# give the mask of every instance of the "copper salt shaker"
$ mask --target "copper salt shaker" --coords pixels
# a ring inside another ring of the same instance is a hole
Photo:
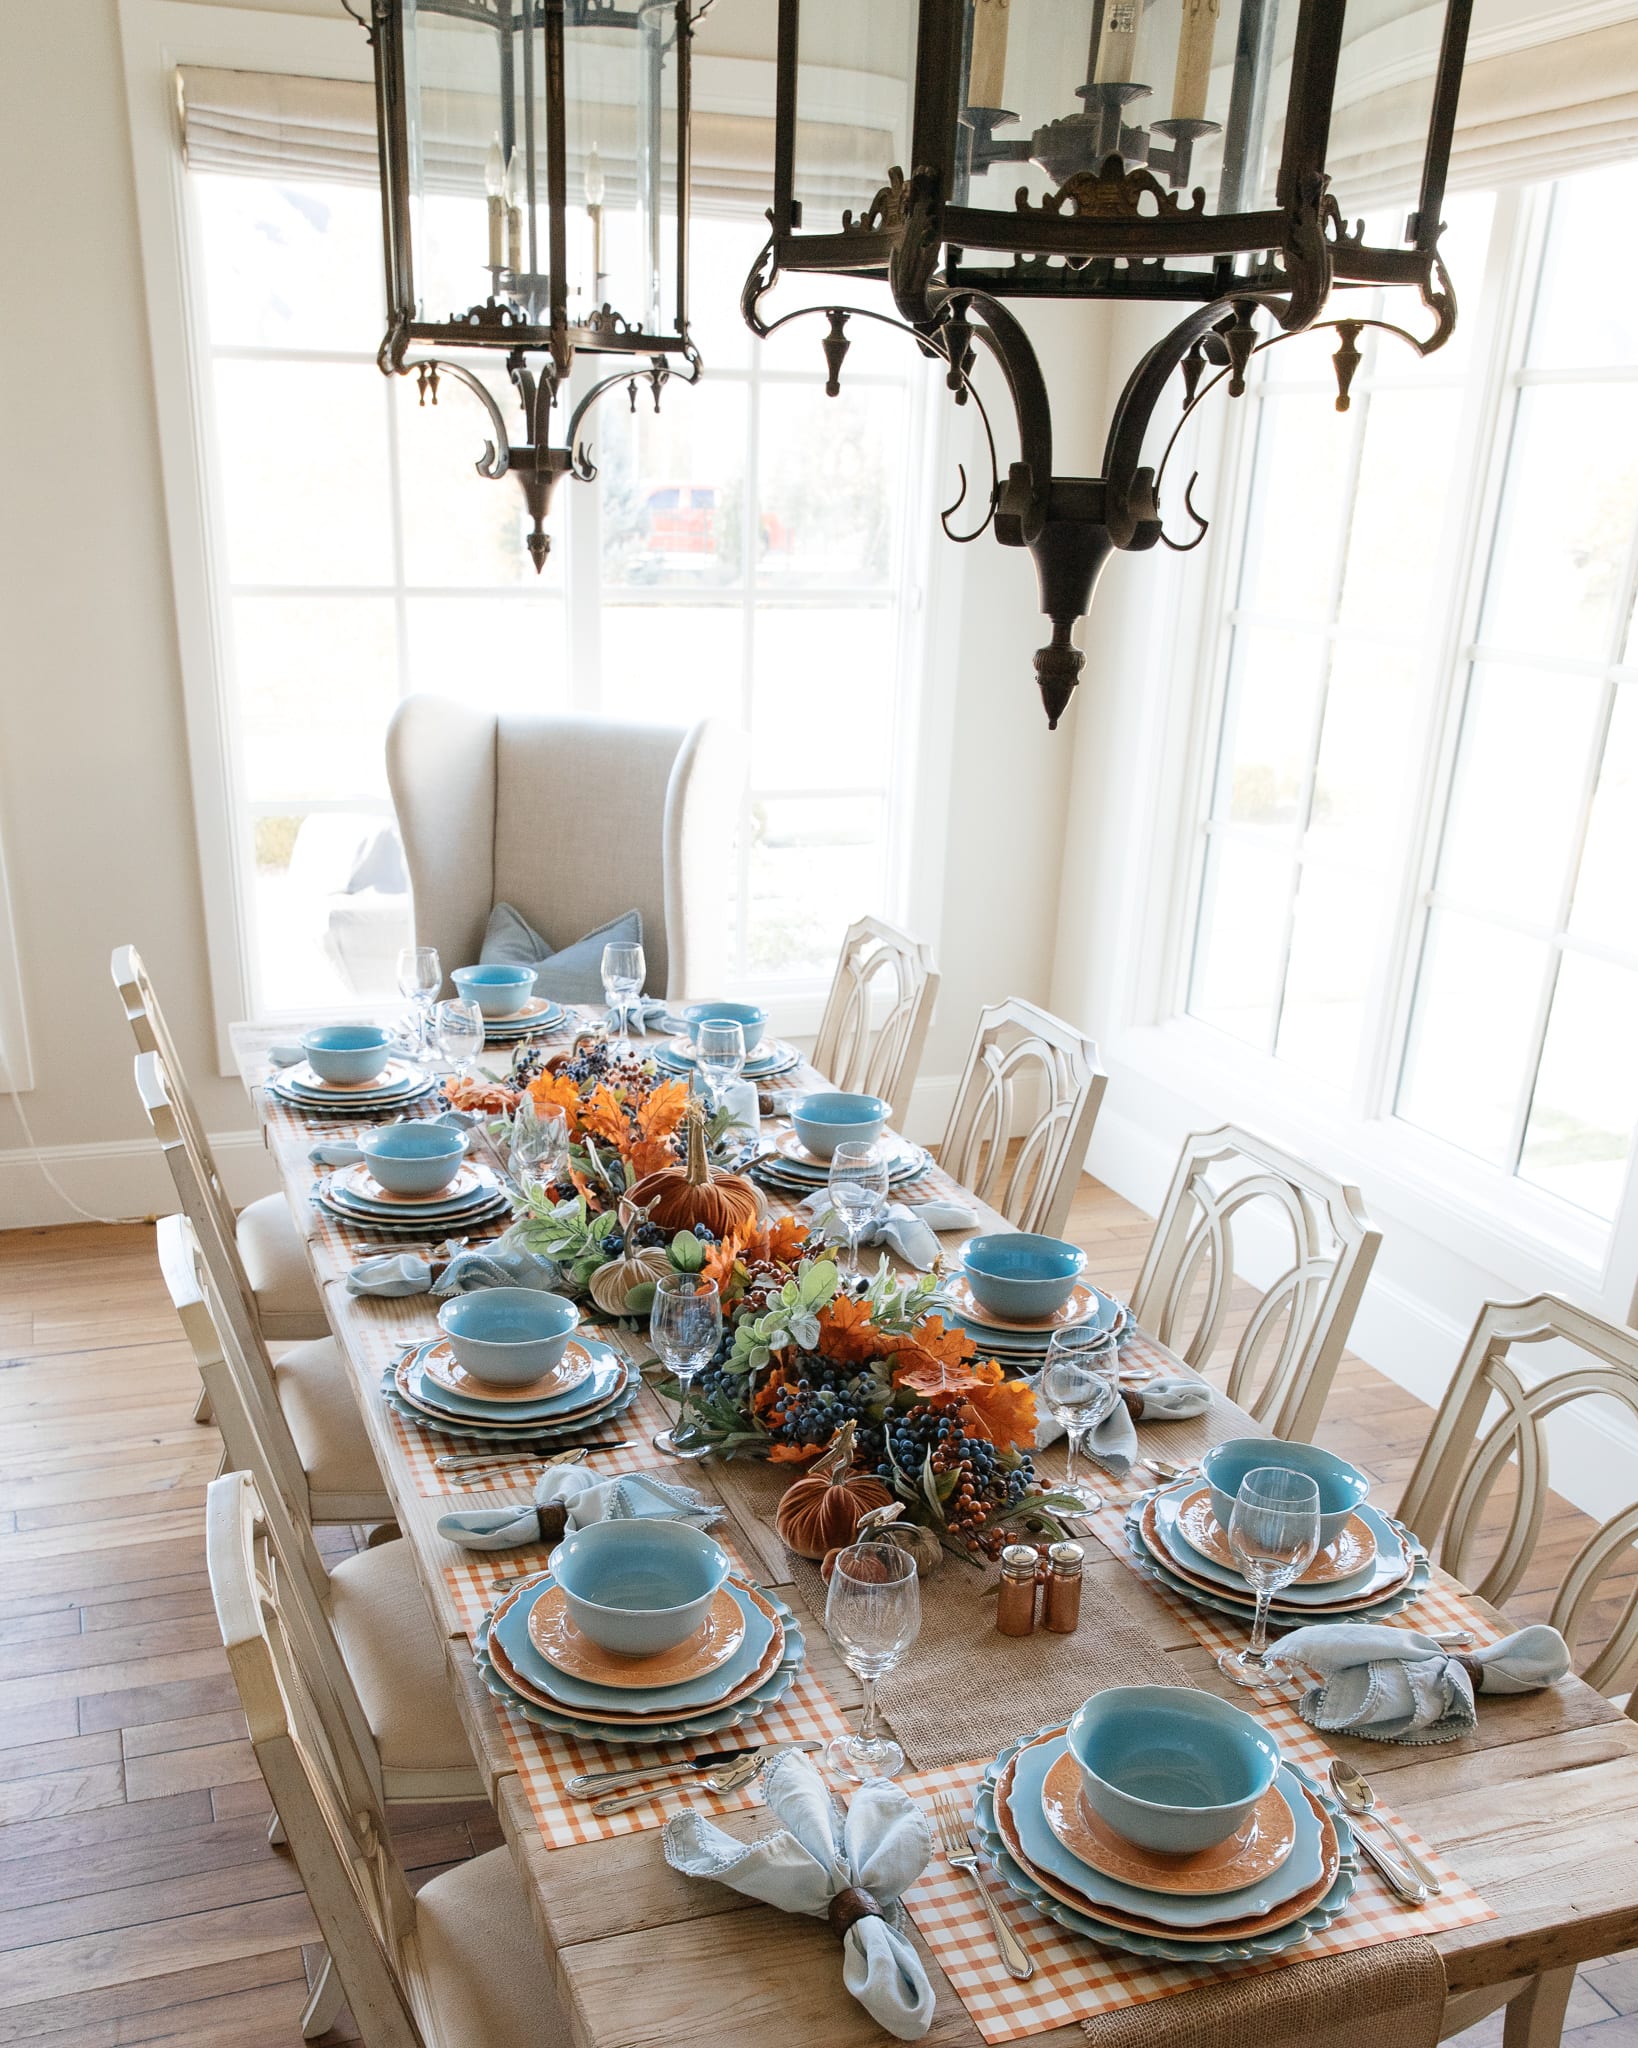
[[[996,1627],[1001,1632],[1015,1637],[1032,1633],[1035,1624],[1037,1552],[1031,1545],[1014,1544],[1003,1548],[1000,1558],[1001,1573],[997,1602]]]
[[[1084,1551],[1079,1542],[1063,1541],[1051,1545],[1047,1553],[1047,1569],[1042,1601],[1042,1624],[1049,1632],[1070,1633],[1078,1628],[1083,1583]]]

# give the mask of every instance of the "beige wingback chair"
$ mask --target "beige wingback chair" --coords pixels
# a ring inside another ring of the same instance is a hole
[[[557,950],[633,907],[642,913],[648,992],[671,997],[715,994],[725,979],[729,886],[745,776],[743,736],[719,720],[675,729],[584,718],[494,714],[435,696],[415,695],[400,704],[387,731],[387,771],[410,881],[416,943],[436,947],[446,971],[477,962],[490,910],[509,901]]]

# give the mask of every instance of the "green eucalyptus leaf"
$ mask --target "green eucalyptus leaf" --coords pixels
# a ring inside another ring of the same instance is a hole
[[[678,1232],[673,1238],[669,1251],[672,1264],[681,1272],[696,1273],[703,1269],[706,1257],[706,1247],[692,1232]]]
[[[629,1290],[626,1297],[626,1313],[635,1315],[646,1316],[651,1310],[656,1287],[654,1281],[648,1280],[639,1283]]]

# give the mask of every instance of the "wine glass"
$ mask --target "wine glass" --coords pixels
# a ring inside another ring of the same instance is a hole
[[[570,1145],[568,1129],[563,1114],[555,1111],[543,1117],[526,1091],[521,1097],[511,1120],[507,1166],[520,1191],[538,1183],[548,1185],[564,1176]]]
[[[1053,1332],[1035,1388],[1051,1417],[1062,1425],[1067,1435],[1065,1478],[1058,1489],[1072,1496],[1086,1513],[1098,1510],[1103,1504],[1102,1496],[1079,1476],[1078,1465],[1089,1433],[1112,1412],[1119,1400],[1117,1340],[1111,1331],[1082,1327]]]
[[[601,962],[601,976],[607,1003],[614,1020],[613,1033],[617,1040],[624,1044],[630,1007],[641,994],[646,976],[646,961],[641,944],[610,943],[604,946]]]
[[[1277,1683],[1266,1662],[1268,1613],[1273,1594],[1297,1579],[1318,1553],[1320,1534],[1320,1505],[1317,1484],[1311,1476],[1285,1467],[1264,1467],[1248,1472],[1238,1488],[1227,1534],[1230,1552],[1255,1594],[1256,1606],[1252,1635],[1246,1649],[1237,1654],[1227,1650],[1218,1653],[1219,1669],[1238,1685],[1252,1688]]]
[[[825,1755],[832,1768],[859,1781],[893,1778],[903,1767],[905,1757],[899,1744],[880,1733],[875,1697],[876,1680],[896,1667],[920,1632],[921,1613],[916,1562],[909,1552],[893,1544],[863,1542],[843,1549],[835,1560],[826,1598],[825,1625],[828,1638],[863,1687],[863,1708],[857,1733],[832,1740]]]
[[[411,1025],[415,1050],[424,1055],[430,1045],[430,1012],[444,977],[438,951],[432,947],[411,946],[399,950],[396,963],[396,985],[401,996],[412,1005]]]
[[[867,1224],[884,1207],[889,1187],[889,1171],[886,1157],[881,1155],[875,1142],[849,1140],[837,1145],[831,1160],[828,1177],[828,1190],[832,1206],[842,1219],[847,1241],[847,1255],[844,1271],[854,1276],[858,1274],[857,1246]]]
[[[695,1043],[697,1070],[712,1112],[720,1111],[729,1088],[742,1074],[746,1053],[742,1025],[733,1020],[709,1020],[699,1026]]]
[[[656,1284],[650,1316],[650,1337],[656,1351],[680,1385],[676,1416],[671,1428],[654,1436],[652,1445],[664,1454],[681,1459],[696,1459],[708,1455],[708,1446],[688,1446],[679,1440],[683,1433],[690,1388],[697,1373],[712,1359],[721,1341],[722,1320],[718,1284],[695,1274],[676,1273],[663,1276]]]
[[[452,999],[439,1002],[432,1012],[433,1036],[438,1049],[458,1075],[463,1075],[485,1046],[485,1024],[482,1010],[476,1002]]]

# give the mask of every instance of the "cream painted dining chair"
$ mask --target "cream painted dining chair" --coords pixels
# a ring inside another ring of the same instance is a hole
[[[214,1228],[237,1267],[237,1277],[263,1339],[270,1343],[327,1338],[330,1332],[300,1238],[281,1192],[258,1198],[235,1216],[176,1052],[175,1043],[139,953],[132,946],[122,946],[113,951],[110,970],[140,1054],[155,1054],[162,1060],[168,1083],[168,1097],[178,1136],[191,1161],[198,1199],[214,1213]]]
[[[1065,1225],[1107,1083],[1093,1039],[1022,998],[983,1008],[938,1156],[941,1167],[1022,1231],[1058,1235]],[[1019,1120],[1027,1116],[1034,1119],[1015,1147]]]
[[[410,881],[416,944],[436,947],[446,972],[478,960],[491,909],[507,901],[558,950],[633,908],[641,912],[649,991],[673,998],[718,992],[725,976],[728,923],[723,907],[742,807],[746,758],[741,734],[719,720],[676,729],[591,719],[487,713],[444,698],[417,694],[400,703],[387,730],[387,772]]]
[[[361,1731],[305,1575],[286,1554],[276,1507],[247,1473],[232,1473],[213,1481],[206,1500],[207,1563],[217,1619],[254,1751],[325,1944],[326,1958],[301,2021],[304,2039],[326,2033],[345,2002],[366,2048],[568,2048],[569,2038],[547,1956],[509,1850],[501,1847],[446,1870],[412,1895],[390,1843],[381,1790],[367,1731]]]
[[[1355,1185],[1337,1180],[1250,1132],[1228,1125],[1186,1137],[1130,1303],[1135,1321],[1199,1369],[1211,1358],[1224,1328],[1235,1284],[1237,1233],[1256,1232],[1264,1263],[1283,1262],[1257,1302],[1233,1353],[1227,1395],[1281,1439],[1312,1440],[1381,1240]]]
[[[287,1444],[285,1490],[294,1510],[311,1523],[391,1522],[395,1511],[384,1486],[350,1382],[350,1372],[334,1337],[270,1351],[245,1304],[230,1244],[218,1228],[216,1213],[195,1180],[190,1154],[181,1137],[160,1055],[140,1055],[135,1064],[138,1092],[177,1186],[192,1243],[211,1271],[217,1321],[233,1336],[229,1357],[246,1379],[262,1392],[283,1448]],[[214,1414],[214,1393],[210,1378],[201,1370],[205,1401]],[[165,1269],[174,1300],[173,1261]]]
[[[486,1793],[460,1722],[446,1670],[445,1645],[419,1583],[411,1546],[400,1537],[347,1556],[326,1572],[299,1502],[299,1485],[277,1410],[241,1356],[211,1275],[184,1217],[162,1219],[161,1257],[166,1285],[217,1408],[230,1468],[253,1479],[279,1556],[311,1636],[314,1669],[349,1725],[377,1796],[389,1801],[446,1801],[480,1798]]]
[[[894,1124],[903,1129],[941,979],[930,947],[881,920],[867,915],[846,932],[816,1041],[812,1064],[840,1090],[874,1094],[889,1102]],[[888,1005],[879,1024],[875,1022],[876,1007],[884,994]]]

